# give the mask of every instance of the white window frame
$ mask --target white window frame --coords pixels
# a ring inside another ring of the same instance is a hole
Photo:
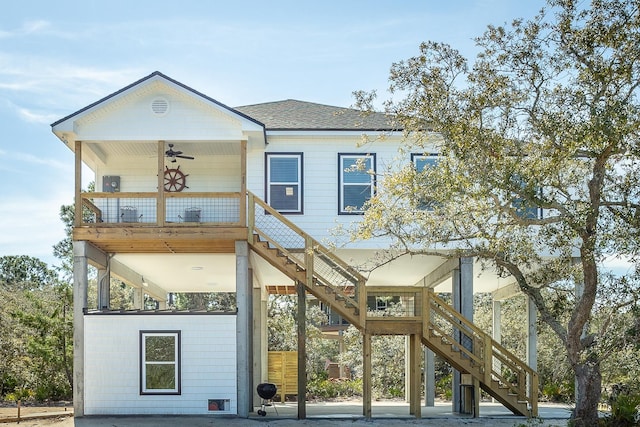
[[[287,214],[303,214],[303,153],[265,153],[266,172],[265,177],[265,191],[267,203],[280,213]],[[272,182],[272,165],[271,160],[276,158],[291,158],[296,159],[298,164],[297,171],[297,181],[292,181]],[[295,209],[282,209],[273,205],[272,194],[272,186],[289,186],[295,193],[295,189],[297,186],[297,198],[296,203],[297,205]]]
[[[181,331],[140,331],[140,395],[181,395]],[[174,359],[171,361],[160,361],[146,360],[146,348],[147,338],[152,337],[174,337]],[[147,365],[174,365],[174,388],[154,389],[147,388],[146,378],[147,378]]]
[[[439,160],[439,154],[437,153],[420,154],[416,153],[411,153],[411,161],[417,173],[421,173],[426,167],[432,168],[433,167],[437,167]],[[416,203],[416,208],[420,210],[429,211],[433,211],[433,204],[421,200]],[[418,160],[428,160],[422,169],[418,169]]]
[[[369,186],[369,193],[365,200],[368,201],[375,193],[376,157],[375,153],[366,154],[356,153],[338,153],[338,160],[339,199],[338,214],[343,215],[353,214],[360,215],[364,213],[362,206],[357,206],[349,205],[345,199],[345,188],[351,186]],[[371,163],[369,170],[359,171],[349,171],[349,167],[345,167],[343,160],[347,160],[352,158],[351,167],[356,165],[360,159],[369,159]],[[367,183],[361,182],[353,183],[345,182],[345,173],[367,174],[369,179]]]

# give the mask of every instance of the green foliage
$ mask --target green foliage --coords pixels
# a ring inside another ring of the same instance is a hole
[[[362,395],[362,379],[329,379],[320,375],[317,377],[310,380],[307,385],[307,394],[310,399],[328,399],[347,398]]]
[[[0,283],[7,287],[15,289],[28,290],[39,289],[44,286],[57,282],[57,275],[56,271],[49,268],[47,264],[36,258],[23,255],[21,256],[4,256],[0,257]]]
[[[33,390],[36,399],[55,399],[68,398],[71,392],[72,376],[72,325],[71,314],[72,298],[70,288],[65,284],[54,282],[37,282],[29,280],[29,285],[20,289],[16,289],[10,285],[0,284],[0,298],[4,301],[0,308],[0,337],[0,393],[5,394],[27,389]],[[44,278],[55,276],[45,272],[37,277]],[[2,263],[5,267],[16,264]],[[10,272],[3,277],[12,276]]]
[[[612,275],[602,265],[612,255],[629,259],[637,268],[640,252],[640,148],[640,51],[637,47],[640,30],[636,0],[610,0],[585,3],[562,0],[548,0],[548,7],[532,20],[514,20],[509,26],[490,26],[476,40],[479,52],[472,62],[446,43],[422,42],[417,55],[391,66],[390,91],[397,96],[383,104],[407,136],[403,161],[378,181],[379,190],[367,206],[353,238],[394,237],[396,252],[435,253],[433,248],[455,243],[455,256],[474,257],[503,276],[511,275],[536,305],[541,319],[557,337],[569,365],[580,380],[574,418],[580,426],[597,423],[601,362],[614,352],[638,346],[637,322],[625,322],[625,314],[638,309],[640,298],[639,275],[631,268],[627,274]],[[440,153],[438,166],[419,172],[407,164],[406,153]],[[543,207],[545,216],[523,214],[523,207]],[[360,106],[371,108],[372,97],[358,92]],[[432,210],[419,209],[427,202]]]
[[[270,351],[297,351],[297,332],[295,316],[297,306],[295,298],[290,296],[278,295],[270,295],[267,304],[268,349]]]
[[[636,394],[626,391],[613,396],[610,402],[611,408],[611,414],[600,420],[600,426],[607,427],[625,427],[640,426],[640,394]]]
[[[372,341],[372,393],[375,398],[390,398],[404,396],[405,378],[404,372],[405,366],[405,336],[373,336]],[[348,367],[356,378],[362,379],[362,336],[356,328],[350,326],[343,335],[345,348],[338,361]]]
[[[445,400],[452,400],[452,373],[447,375],[443,376],[436,380],[436,384],[435,391],[436,395]]]
[[[34,392],[32,390],[24,388],[20,388],[11,393],[9,393],[5,396],[5,400],[12,401],[18,403],[30,399],[34,396]]]
[[[173,309],[182,310],[194,310],[217,311],[236,311],[236,304],[235,293],[227,292],[218,292],[216,293],[177,293],[173,295],[174,301]]]

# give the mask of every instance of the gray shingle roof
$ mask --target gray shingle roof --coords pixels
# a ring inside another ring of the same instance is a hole
[[[287,100],[235,107],[234,109],[264,124],[267,130],[392,130],[391,120],[383,113],[372,113],[364,116],[359,110],[288,99]]]

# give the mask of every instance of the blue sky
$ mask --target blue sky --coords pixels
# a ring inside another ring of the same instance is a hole
[[[30,255],[53,265],[59,264],[52,254],[52,246],[64,237],[64,228],[58,214],[60,206],[73,201],[73,155],[51,132],[49,124],[157,70],[231,107],[290,98],[347,107],[353,103],[353,90],[376,90],[384,98],[390,64],[416,55],[420,41],[432,40],[449,43],[469,57],[476,54],[472,38],[481,34],[488,24],[500,25],[519,17],[532,17],[543,5],[543,0],[412,0],[232,1],[44,0],[22,0],[3,3],[0,19],[0,171],[5,185],[0,210],[0,255]]]

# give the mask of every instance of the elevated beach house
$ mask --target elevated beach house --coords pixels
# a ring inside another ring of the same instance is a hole
[[[126,87],[51,124],[53,132],[75,156],[74,291],[74,404],[76,416],[103,414],[234,414],[245,418],[261,405],[256,386],[267,381],[266,301],[270,293],[296,294],[302,303],[312,296],[333,316],[358,328],[363,335],[363,414],[371,418],[371,337],[377,335],[407,335],[407,378],[410,415],[421,415],[422,357],[426,358],[424,375],[427,405],[433,402],[433,356],[440,355],[456,370],[453,389],[454,411],[465,411],[465,396],[479,396],[480,387],[516,414],[537,414],[537,378],[535,369],[535,328],[530,328],[527,364],[499,344],[499,302],[518,292],[513,280],[475,268],[473,259],[450,258],[444,249],[441,256],[402,257],[365,277],[356,269],[389,243],[378,239],[356,242],[338,241],[333,251],[331,230],[360,220],[363,204],[376,190],[375,173],[397,156],[402,136],[381,113],[363,117],[352,109],[289,100],[232,108],[157,71]],[[235,292],[237,310],[223,312],[171,310],[169,295],[197,292]],[[478,329],[471,320],[473,292],[493,292],[495,312],[494,336]],[[113,310],[110,303],[109,282],[114,277],[135,289],[137,310]],[[297,363],[298,417],[305,417],[305,363]],[[98,304],[88,305],[89,266],[97,270]],[[405,160],[421,167],[431,164],[430,153],[414,153]],[[363,133],[374,137],[385,132],[385,142],[360,146]],[[400,309],[380,316],[381,302],[393,300]],[[304,328],[301,321],[298,360],[305,361]],[[440,292],[451,292],[452,306],[436,296]],[[154,309],[144,309],[145,296],[158,301]],[[82,192],[82,184],[95,181],[95,192]],[[535,310],[527,311],[528,325],[535,325]],[[297,317],[304,318],[303,303]]]

